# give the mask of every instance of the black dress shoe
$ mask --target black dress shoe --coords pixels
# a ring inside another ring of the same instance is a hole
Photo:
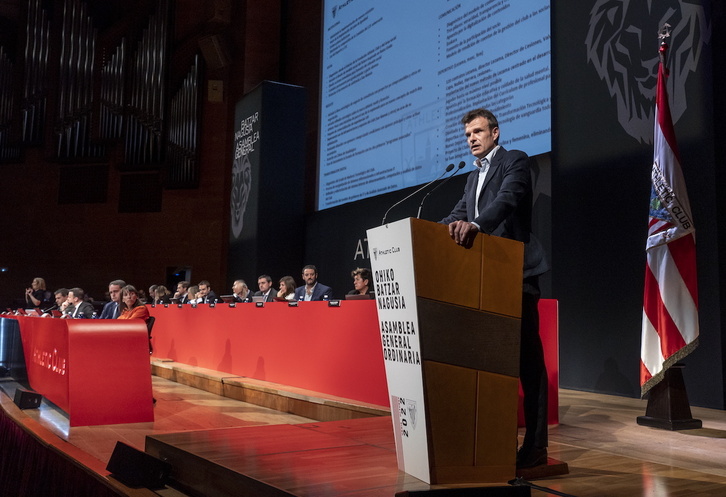
[[[521,469],[530,468],[546,464],[548,460],[547,449],[546,447],[541,448],[533,447],[526,450],[523,447],[518,450],[516,460],[516,468]]]

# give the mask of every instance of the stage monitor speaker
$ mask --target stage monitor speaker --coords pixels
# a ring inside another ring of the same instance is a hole
[[[122,442],[118,441],[106,468],[116,479],[130,487],[142,487],[151,489],[164,488],[171,469],[171,465],[167,462],[138,450]]]
[[[427,490],[415,491],[405,491],[396,493],[394,497],[531,497],[531,487],[523,485],[521,486],[474,487],[464,488],[448,488]]]
[[[38,393],[23,389],[19,388],[15,392],[14,399],[14,403],[21,409],[27,409],[38,408],[40,405],[42,400],[42,396]]]

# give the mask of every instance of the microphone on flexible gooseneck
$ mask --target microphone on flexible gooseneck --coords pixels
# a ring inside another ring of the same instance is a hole
[[[431,181],[399,201],[392,205],[386,212],[383,217],[381,225],[384,225],[387,216],[390,211],[395,207],[413,196],[426,188],[443,177],[447,173],[454,169],[454,164],[449,164],[441,175],[435,179]]]
[[[420,218],[421,211],[424,203],[428,197],[432,193],[437,189],[447,183],[452,177],[456,175],[457,172],[465,166],[465,162],[461,161],[455,171],[448,177],[443,181],[437,185],[430,191],[425,195],[420,204],[417,214],[417,219]]]

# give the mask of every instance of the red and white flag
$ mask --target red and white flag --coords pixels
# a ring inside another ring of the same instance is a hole
[[[662,43],[660,49],[660,62],[658,74],[655,112],[654,153],[648,234],[646,247],[647,263],[645,274],[641,353],[641,394],[644,395],[663,378],[665,371],[697,347],[699,333],[695,233],[688,197],[684,180],[669,107],[666,86],[667,70],[664,63],[667,45]]]

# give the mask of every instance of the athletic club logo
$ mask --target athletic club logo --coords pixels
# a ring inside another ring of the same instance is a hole
[[[408,417],[411,422],[412,429],[416,429],[417,423],[417,405],[416,401],[411,400],[407,400],[408,413]]]
[[[589,30],[585,41],[588,59],[606,85],[617,106],[618,120],[625,131],[641,143],[652,143],[654,111],[653,106],[659,61],[658,54],[658,33],[661,26],[667,22],[671,27],[670,49],[667,64],[670,70],[668,81],[668,92],[671,97],[671,115],[675,124],[687,108],[688,96],[685,88],[687,79],[691,73],[696,71],[703,47],[711,41],[711,23],[701,5],[685,0],[635,2],[627,0],[598,0],[590,12]]]

